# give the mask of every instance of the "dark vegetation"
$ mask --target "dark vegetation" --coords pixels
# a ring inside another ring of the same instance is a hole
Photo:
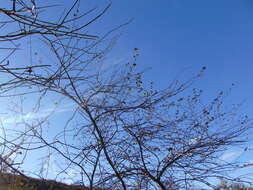
[[[86,190],[90,189],[79,185],[67,185],[63,183],[57,182],[52,180],[38,179],[29,177],[25,177],[18,175],[5,173],[0,175],[0,189],[3,190]],[[101,190],[98,188],[94,188],[94,190]]]
[[[49,189],[56,190],[83,190],[88,189],[80,186],[71,185],[67,185],[62,183],[60,183],[53,181],[40,179],[30,178],[26,178],[22,176],[18,175],[10,174],[1,174],[0,179],[0,185],[1,189],[6,190],[51,190]]]
[[[219,185],[215,188],[213,189],[216,190],[253,190],[253,187],[248,185],[248,184],[236,182],[231,182],[224,180],[222,180]]]

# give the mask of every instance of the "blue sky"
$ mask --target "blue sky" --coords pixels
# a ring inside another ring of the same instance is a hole
[[[165,87],[174,77],[179,76],[179,79],[186,79],[199,71],[201,67],[206,66],[207,70],[202,78],[196,82],[193,86],[204,90],[204,94],[206,99],[213,97],[221,90],[227,91],[234,84],[230,95],[227,100],[227,104],[239,103],[244,102],[240,111],[247,114],[252,117],[253,113],[252,109],[253,105],[253,87],[252,83],[253,77],[252,73],[253,69],[253,2],[250,0],[160,0],[153,1],[149,0],[132,0],[124,1],[114,0],[111,8],[107,14],[100,22],[99,30],[104,30],[123,23],[133,18],[133,21],[123,29],[122,35],[112,53],[112,56],[119,59],[130,56],[132,48],[137,47],[140,49],[140,57],[138,61],[142,68],[153,68],[145,74],[145,79],[154,81],[158,88]],[[222,158],[230,161],[237,159],[252,163],[253,157],[252,147],[244,153],[244,147],[227,151]],[[240,173],[252,173],[251,167],[248,167]],[[101,6],[101,1],[94,1]],[[251,141],[248,146],[253,147]]]
[[[89,31],[92,34],[102,34],[115,27],[132,19],[134,20],[120,31],[123,33],[109,56],[108,61],[114,62],[127,59],[131,56],[135,47],[140,48],[140,55],[138,62],[141,68],[152,68],[145,74],[145,79],[154,81],[156,86],[159,88],[165,87],[174,77],[178,76],[183,79],[191,76],[199,71],[203,66],[207,66],[207,70],[202,78],[193,85],[204,90],[204,94],[207,99],[216,95],[219,91],[229,89],[234,82],[235,85],[230,96],[227,103],[239,103],[245,100],[244,104],[241,111],[253,117],[253,87],[252,83],[253,77],[252,73],[253,69],[253,0],[141,0],[112,0],[112,6],[105,16],[91,27]],[[87,10],[97,5],[100,10],[109,2],[105,0],[87,0],[82,9]],[[231,150],[226,158],[240,155],[240,150]],[[249,152],[247,156],[247,160],[253,160],[253,153]],[[51,14],[53,15],[57,12],[52,10]],[[61,123],[55,119],[55,123]],[[63,0],[67,3],[71,1]],[[47,2],[55,2],[47,0]]]
[[[210,94],[215,94],[218,90],[228,89],[232,83],[236,84],[232,94],[232,98],[235,102],[247,99],[246,111],[250,113],[253,102],[252,98],[252,86],[250,81],[252,81],[253,57],[252,51],[253,47],[253,3],[249,0],[214,0],[210,1],[196,0],[170,0],[146,1],[142,0],[136,1],[131,0],[129,1],[113,1],[112,9],[108,13],[107,19],[103,19],[110,24],[119,24],[126,21],[127,19],[134,18],[133,22],[127,26],[123,35],[117,46],[116,51],[121,57],[128,53],[132,47],[136,47],[140,48],[141,55],[139,62],[144,67],[153,67],[148,73],[147,78],[153,80],[163,86],[167,84],[170,78],[182,72],[189,76],[199,70],[202,66],[206,66],[207,70],[203,78],[195,84]]]

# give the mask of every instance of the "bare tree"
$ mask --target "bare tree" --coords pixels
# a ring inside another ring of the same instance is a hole
[[[87,26],[91,24],[105,13],[110,6],[110,4],[99,14],[84,24],[76,26],[70,25],[74,22],[80,21],[92,11],[81,14],[82,15],[78,14],[79,5],[80,1],[78,0],[73,1],[73,4],[60,19],[53,21],[43,19],[43,12],[44,10],[47,14],[50,8],[54,8],[57,6],[49,5],[38,5],[41,3],[34,0],[10,0],[6,2],[5,7],[1,7],[0,11],[2,15],[2,19],[1,23],[2,33],[0,36],[1,41],[14,41],[28,36],[37,34],[41,35],[45,35],[48,37],[61,37],[68,38],[70,37],[90,39],[95,39],[98,37],[94,35],[85,34],[83,31]],[[9,31],[11,27],[12,31]]]
[[[81,30],[103,15],[110,5],[85,25],[81,25],[77,20],[82,19],[85,15],[78,16],[77,12],[80,1],[76,1],[58,23],[42,20],[39,16],[40,11],[45,8],[39,6],[33,1],[17,1],[13,0],[11,9],[1,9],[1,13],[3,13],[12,20],[2,24],[16,24],[20,27],[16,32],[2,35],[3,41],[12,42],[36,34],[40,36],[51,58],[51,62],[26,64],[21,67],[17,66],[13,67],[8,63],[1,62],[0,72],[8,76],[8,80],[0,85],[2,94],[7,96],[15,89],[22,91],[13,95],[28,95],[32,93],[39,94],[39,102],[48,95],[55,94],[59,97],[63,97],[74,105],[75,109],[66,124],[52,140],[48,140],[43,130],[47,117],[34,123],[23,121],[27,131],[22,134],[25,138],[31,137],[29,147],[18,145],[21,150],[31,151],[37,149],[47,148],[61,160],[65,161],[57,175],[66,175],[71,170],[79,171],[79,177],[82,183],[90,188],[98,187],[109,189],[191,189],[193,184],[203,184],[212,187],[211,178],[218,178],[226,176],[229,180],[234,178],[226,173],[239,167],[237,163],[228,163],[220,159],[223,152],[227,149],[245,142],[245,137],[252,126],[250,119],[246,116],[237,115],[239,105],[228,108],[223,106],[227,92],[221,92],[212,100],[208,103],[202,102],[201,97],[203,91],[195,89],[189,92],[193,82],[201,76],[206,67],[203,67],[200,73],[186,81],[173,80],[165,89],[155,89],[153,83],[148,84],[143,78],[143,72],[137,69],[138,48],[134,49],[133,58],[125,63],[114,65],[106,62],[106,57],[114,42],[114,38],[106,44],[105,40],[114,30],[95,40],[96,36],[83,34]],[[72,11],[76,14],[73,18],[69,18]],[[70,23],[78,23],[70,28]],[[79,43],[86,39],[89,43]]]
[[[39,39],[45,42],[56,42],[53,44],[62,45],[71,48],[75,51],[79,51],[79,49],[76,43],[84,43],[86,48],[80,50],[80,59],[82,54],[89,55],[92,60],[100,56],[98,51],[93,50],[99,47],[97,44],[105,39],[113,30],[106,33],[103,37],[99,38],[95,35],[87,34],[87,28],[104,14],[110,8],[110,3],[101,10],[94,8],[84,12],[79,11],[80,5],[80,0],[74,0],[72,5],[68,8],[60,15],[61,17],[54,20],[48,20],[47,14],[50,10],[58,7],[58,5],[40,5],[40,2],[32,0],[11,0],[5,2],[0,9],[1,19],[1,33],[0,38],[2,47],[1,50],[6,51],[6,56],[2,59],[0,64],[2,76],[7,80],[2,82],[0,86],[1,90],[1,97],[9,97],[25,95],[26,94],[40,92],[45,93],[44,89],[39,89],[34,86],[27,85],[25,84],[31,76],[36,77],[34,70],[45,73],[51,71],[43,78],[39,78],[44,81],[46,87],[49,82],[51,86],[51,77],[58,78],[58,76],[52,73],[53,69],[59,69],[48,64],[35,63],[32,58],[34,52],[33,45],[35,39]],[[37,145],[37,142],[29,141],[35,137],[38,137],[41,131],[41,126],[46,119],[44,121],[38,120],[36,124],[26,124],[27,129],[21,130],[11,129],[12,133],[16,132],[16,136],[12,139],[7,135],[3,135],[1,145],[3,149],[1,160],[2,171],[6,172],[12,170],[21,175],[25,174],[19,169],[19,165],[23,163],[22,158],[20,164],[14,163],[14,158],[9,157],[15,154],[19,155],[22,153],[47,146],[46,143]],[[20,50],[27,47],[22,45],[25,41],[29,41],[30,60],[26,63],[19,63],[11,58]],[[8,78],[8,74],[15,75],[15,78]],[[40,99],[35,107],[38,109],[40,104]],[[17,87],[21,87],[21,92],[17,92]],[[29,89],[26,93],[23,87],[28,87]],[[22,118],[20,123],[26,123]],[[12,94],[5,95],[9,92],[15,92]],[[20,115],[25,116],[21,110]],[[75,44],[69,43],[75,40]],[[44,68],[52,66],[48,70]],[[20,79],[18,75],[22,76]]]

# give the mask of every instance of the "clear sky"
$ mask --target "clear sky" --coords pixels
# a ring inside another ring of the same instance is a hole
[[[228,89],[233,82],[236,85],[231,96],[235,103],[247,99],[246,111],[251,114],[251,108],[253,104],[253,87],[251,82],[253,78],[252,72],[253,68],[253,56],[252,52],[253,48],[253,2],[250,0],[167,0],[158,0],[154,1],[148,0],[132,0],[124,1],[114,0],[112,7],[105,22],[116,25],[126,21],[131,18],[135,20],[126,27],[125,31],[116,49],[119,57],[129,53],[130,48],[135,47],[140,48],[141,55],[138,62],[145,66],[154,68],[148,72],[148,78],[152,78],[156,82],[165,86],[171,77],[175,77],[179,73],[190,75],[198,71],[202,66],[206,66],[207,70],[203,78],[195,84],[203,89],[208,94],[214,94],[221,90]]]
[[[212,96],[220,90],[228,90],[233,82],[235,84],[230,97],[228,103],[238,103],[246,99],[241,111],[253,116],[253,84],[252,86],[253,76],[253,1],[249,0],[160,0],[153,1],[149,0],[140,0],[138,1],[130,0],[128,1],[113,1],[113,6],[110,15],[111,20],[115,20],[119,23],[130,17],[134,18],[133,23],[128,26],[119,46],[126,49],[135,46],[139,47],[141,52],[140,62],[144,65],[151,66],[153,69],[148,72],[148,78],[152,78],[155,82],[164,85],[168,82],[168,79],[182,72],[187,75],[197,72],[202,66],[206,66],[207,70],[203,77],[195,85],[203,89],[206,96]],[[253,153],[251,149],[247,154],[243,154],[248,160],[253,160]],[[231,158],[242,154],[241,150],[237,150],[230,153]]]
[[[235,84],[230,97],[228,103],[239,103],[246,100],[242,111],[252,117],[253,113],[252,109],[253,105],[253,77],[252,73],[253,69],[253,0],[112,0],[112,7],[101,20],[94,24],[89,30],[91,34],[102,34],[115,27],[132,19],[134,20],[121,30],[122,35],[117,44],[112,51],[108,60],[123,60],[132,55],[132,50],[136,47],[140,49],[140,56],[138,62],[143,68],[147,68],[152,67],[145,76],[147,80],[151,80],[155,82],[156,86],[160,88],[166,86],[170,80],[178,75],[184,79],[199,71],[204,65],[208,68],[201,80],[195,82],[195,86],[204,90],[204,93],[208,98],[216,95],[219,91],[229,89],[232,83]],[[108,0],[86,0],[83,9],[86,10],[96,5],[101,9],[108,4]],[[247,160],[253,160],[253,152],[249,152],[247,156]],[[241,153],[236,150],[229,154],[236,157]],[[71,2],[67,0],[62,0],[63,2]],[[56,13],[52,9],[52,15]],[[55,2],[47,0],[46,2]]]
[[[129,0],[127,1],[113,0],[112,7],[103,20],[105,24],[101,24],[99,29],[103,30],[109,26],[122,24],[133,17],[133,22],[124,28],[122,37],[113,51],[113,55],[119,59],[129,56],[133,47],[139,47],[141,55],[138,62],[143,67],[152,67],[145,76],[147,80],[153,80],[158,87],[164,87],[173,78],[179,75],[179,79],[184,79],[199,71],[201,67],[206,66],[207,70],[202,79],[196,82],[193,87],[197,87],[204,90],[204,94],[207,99],[216,95],[219,91],[223,90],[227,91],[234,83],[231,94],[228,98],[226,103],[231,104],[245,101],[241,109],[242,112],[253,116],[253,84],[252,86],[253,77],[253,1],[249,0],[158,0],[154,1],[150,0]],[[229,160],[239,159],[253,163],[253,159],[252,142],[250,142],[248,151],[246,152],[241,148],[228,151],[223,156],[224,159]],[[252,167],[246,167],[243,173],[252,172]],[[96,0],[96,3],[101,5],[101,1]]]

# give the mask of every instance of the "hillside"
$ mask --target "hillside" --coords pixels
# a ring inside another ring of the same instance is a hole
[[[87,190],[89,189],[82,186],[76,185],[69,185],[51,180],[37,179],[29,177],[25,177],[18,175],[4,173],[0,175],[0,190]]]

